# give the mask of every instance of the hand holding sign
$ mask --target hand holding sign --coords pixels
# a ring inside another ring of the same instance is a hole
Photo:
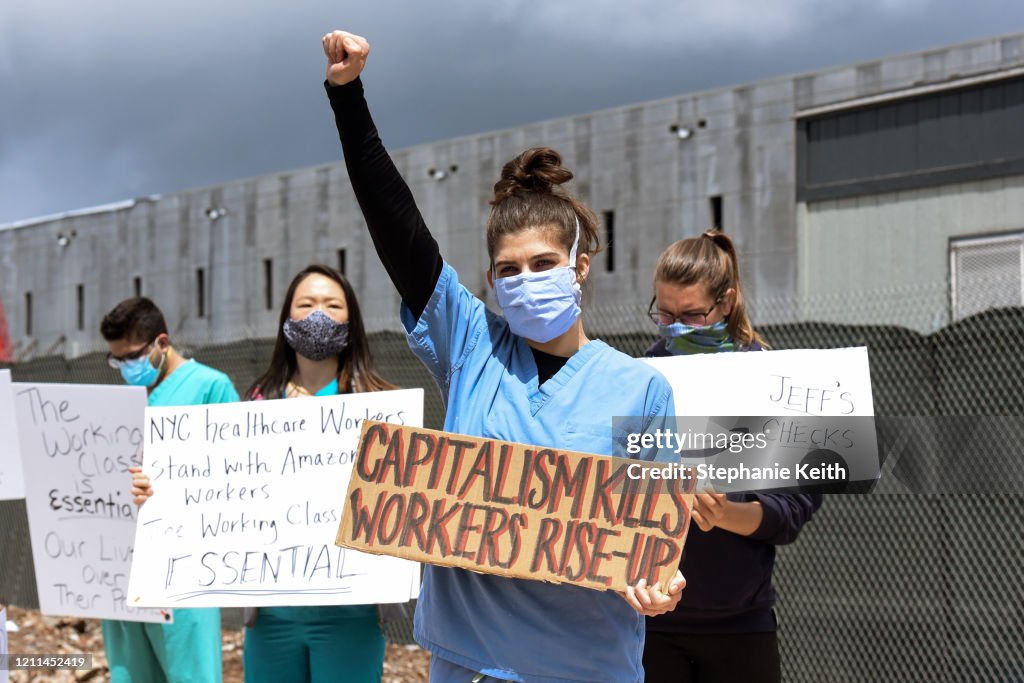
[[[725,516],[728,503],[725,494],[707,493],[700,493],[695,496],[693,512],[693,519],[701,530],[706,532],[719,525]]]
[[[148,475],[144,473],[140,467],[127,468],[132,475],[132,486],[131,491],[134,503],[141,506],[147,499],[153,495],[153,490]]]
[[[659,585],[648,587],[645,579],[641,579],[635,587],[630,585],[625,592],[620,593],[630,606],[639,613],[645,616],[652,617],[673,611],[679,603],[686,580],[678,569],[669,586],[668,591],[663,593]]]

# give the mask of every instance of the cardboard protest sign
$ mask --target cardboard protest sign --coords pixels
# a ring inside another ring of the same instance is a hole
[[[675,434],[671,435],[682,463],[739,473],[735,481],[718,478],[712,484],[719,491],[779,489],[808,484],[820,475],[823,485],[832,474],[841,482],[870,481],[878,478],[879,464],[867,348],[856,348],[708,354],[643,359],[666,376],[673,388],[677,418]],[[692,434],[720,433],[747,434],[760,440],[762,448],[694,448]]]
[[[132,503],[130,475],[126,468],[141,464],[143,437],[142,428],[146,397],[145,389],[137,387],[14,383],[15,410],[23,458],[28,520],[41,613],[48,614],[137,621],[169,622],[169,614],[140,608],[127,602],[128,578],[132,559],[137,507]]]
[[[666,588],[675,572],[689,524],[692,498],[686,481],[644,476],[661,464],[579,453],[381,423],[366,423],[336,540],[340,546],[486,573],[621,591],[643,579]]]
[[[21,457],[14,407],[14,397],[10,370],[0,370],[0,500],[21,499],[25,497]]]
[[[154,493],[141,509],[129,590],[132,604],[184,607],[359,604],[404,602],[418,595],[420,569],[417,563],[368,555],[336,547],[334,539],[362,425],[368,420],[388,420],[401,424],[422,424],[423,391],[409,390],[174,408],[148,408],[145,419],[145,471],[150,477]]]

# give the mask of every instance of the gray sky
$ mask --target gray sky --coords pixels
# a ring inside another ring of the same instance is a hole
[[[0,4],[0,223],[157,193],[164,193],[338,159],[340,150],[322,87],[324,66],[319,37],[330,29],[342,28],[367,36],[373,48],[364,78],[374,114],[386,144],[393,148],[789,73],[806,71],[1024,30],[1024,2],[1011,0],[550,0],[343,1],[185,0],[157,3],[123,0],[3,0]]]

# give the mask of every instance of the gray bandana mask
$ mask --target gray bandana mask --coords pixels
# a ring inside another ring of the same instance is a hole
[[[316,311],[301,320],[287,319],[283,327],[283,333],[288,343],[297,354],[314,361],[319,361],[338,355],[348,346],[349,332],[349,323],[338,323],[321,311]]]

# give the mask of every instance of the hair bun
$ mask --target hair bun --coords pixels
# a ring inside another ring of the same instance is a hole
[[[563,167],[561,155],[555,150],[546,147],[530,148],[504,165],[500,178],[494,187],[495,195],[493,203],[500,202],[518,191],[537,192],[551,192],[554,186],[560,185],[572,179],[573,175],[569,170]]]

